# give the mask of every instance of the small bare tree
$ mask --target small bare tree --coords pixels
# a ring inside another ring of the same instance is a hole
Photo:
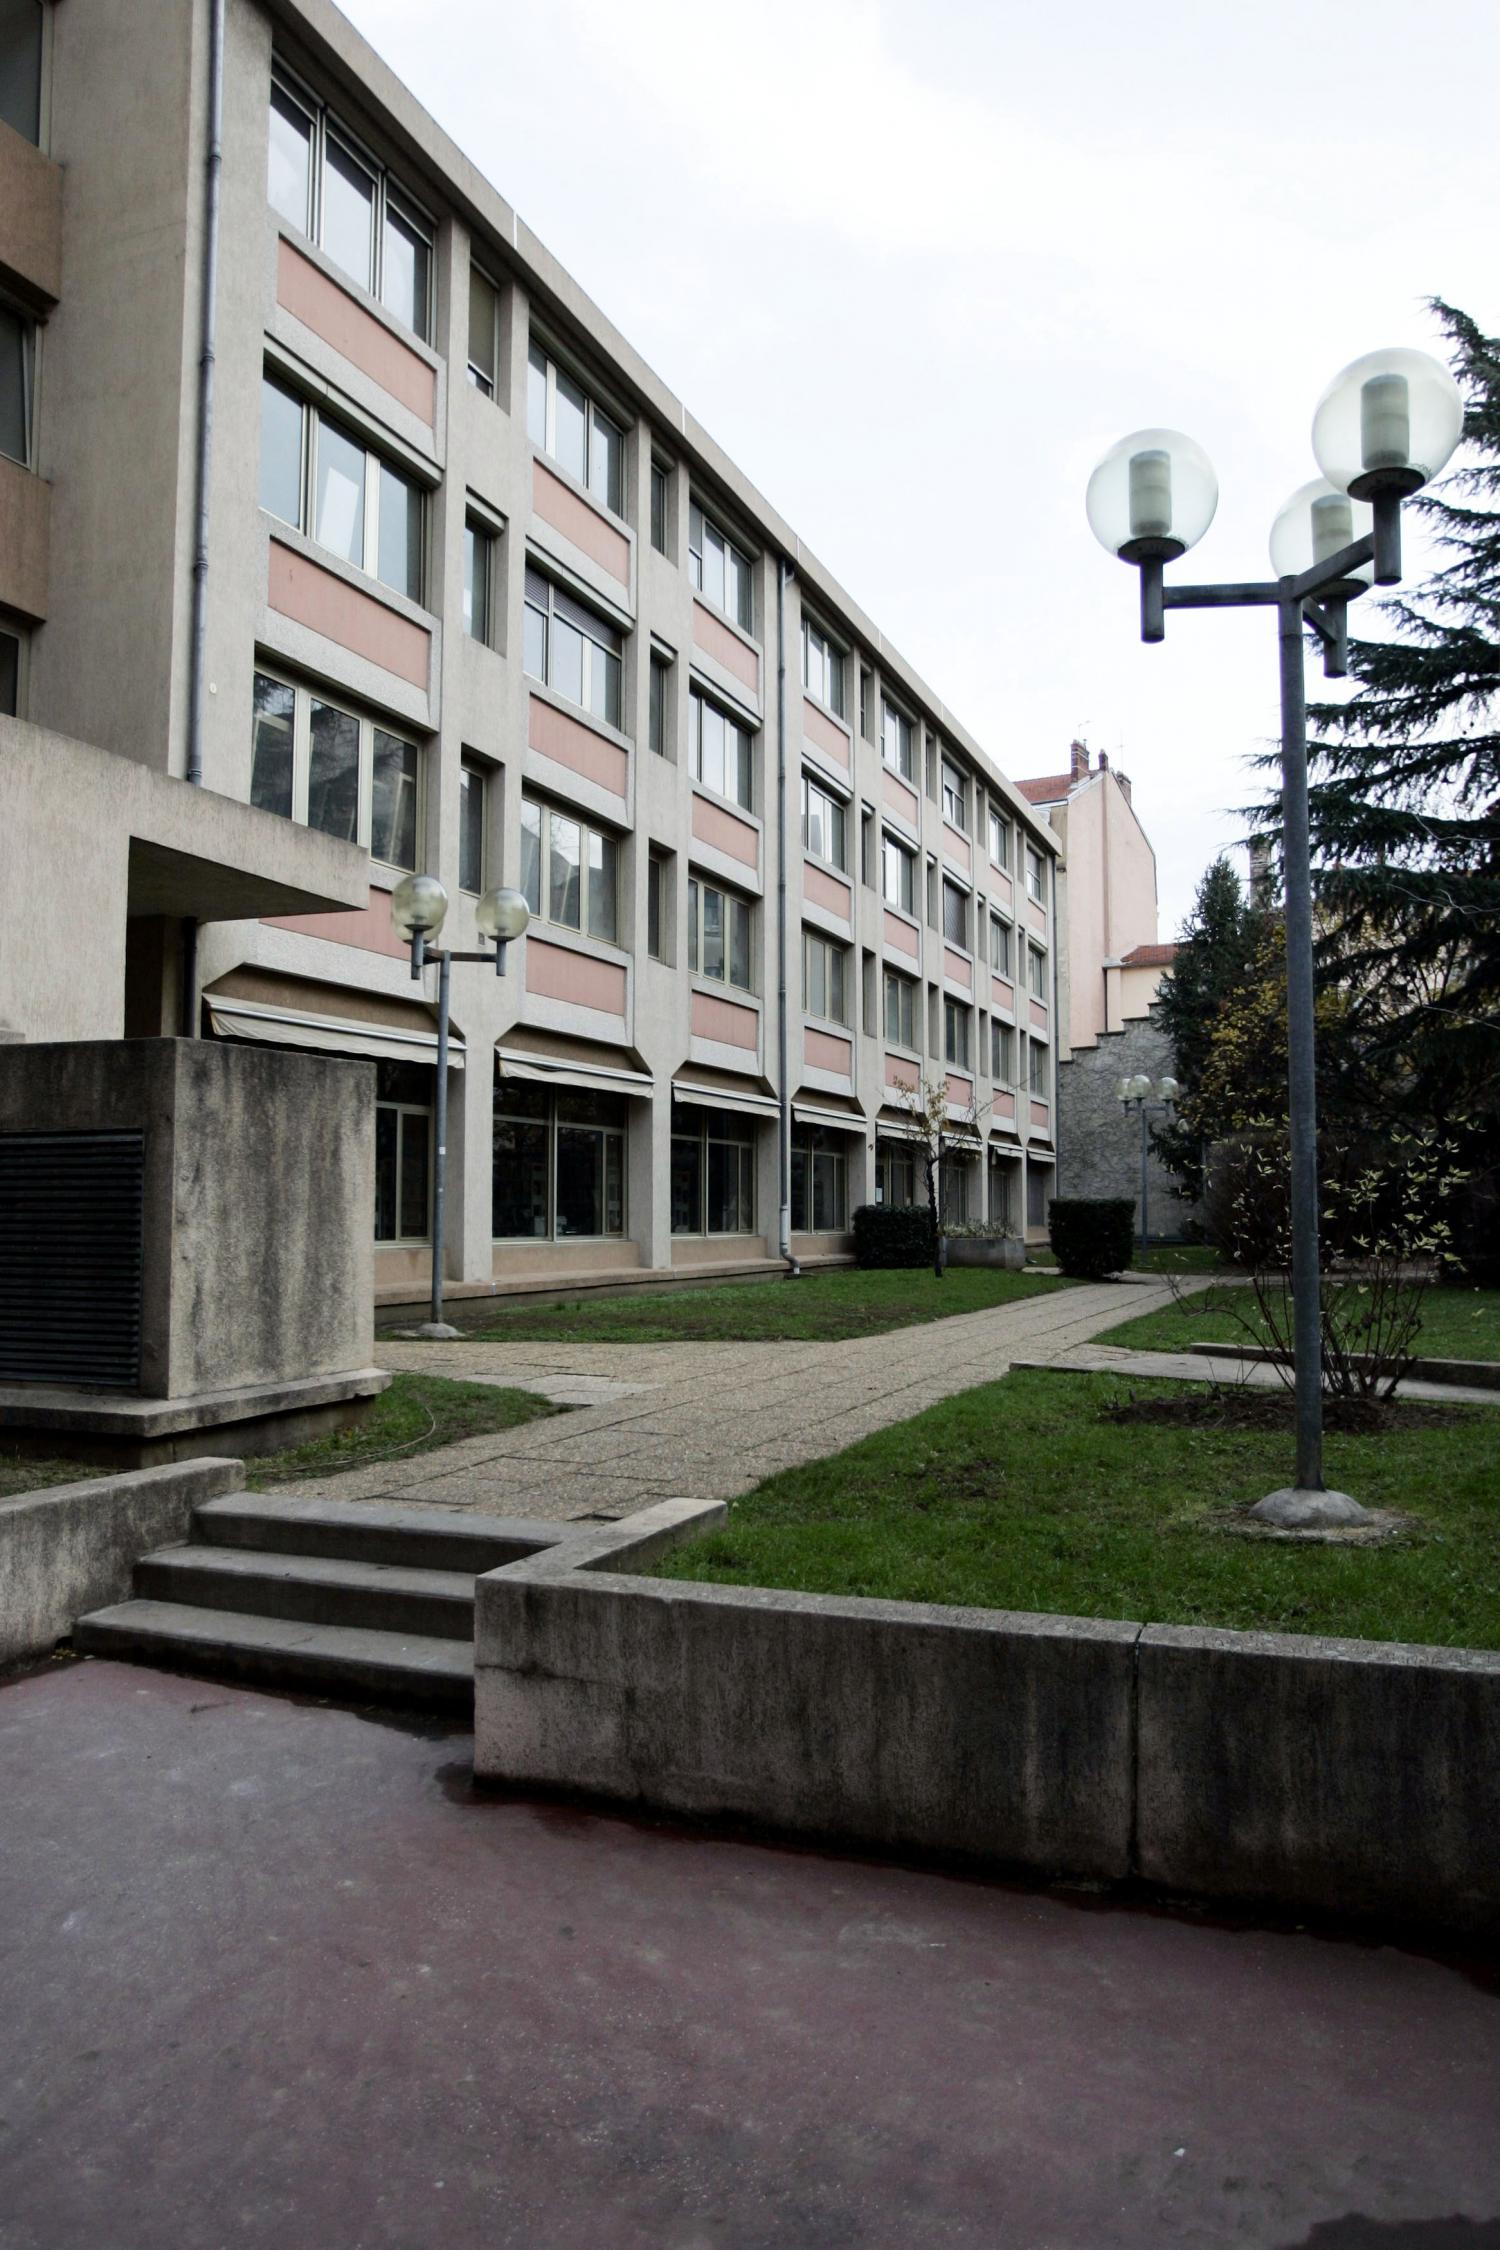
[[[934,1232],[934,1274],[941,1279],[947,1268],[947,1242],[945,1228],[943,1163],[945,1152],[960,1135],[979,1140],[979,1122],[990,1104],[979,1104],[975,1095],[966,1108],[957,1108],[950,1102],[948,1074],[933,1078],[924,1072],[914,1081],[899,1081],[894,1088],[897,1105],[910,1121],[912,1134],[919,1144]]]

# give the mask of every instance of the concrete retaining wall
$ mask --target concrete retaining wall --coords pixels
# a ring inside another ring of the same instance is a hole
[[[1500,1655],[991,1612],[644,1579],[626,1572],[723,1518],[718,1505],[677,1500],[479,1579],[476,1597],[476,1772],[483,1778],[566,1789],[668,1811],[741,1816],[777,1829],[1087,1878],[1142,1878],[1165,1889],[1393,1917],[1474,1933],[1500,1931]]]
[[[0,1666],[48,1653],[86,1611],[129,1599],[134,1561],[156,1546],[185,1537],[195,1504],[241,1488],[244,1468],[240,1461],[199,1459],[0,1498]]]

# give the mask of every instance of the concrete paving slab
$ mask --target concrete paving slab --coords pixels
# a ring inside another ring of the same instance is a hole
[[[1097,1895],[1031,1891],[514,1800],[475,1800],[468,1781],[469,1738],[441,1720],[403,1722],[97,1661],[0,1688],[0,1976],[6,1996],[0,2240],[7,2250],[302,2250],[595,2250],[1406,2250],[1490,2250],[1500,2235],[1500,2001],[1492,1962],[1123,1907]]]

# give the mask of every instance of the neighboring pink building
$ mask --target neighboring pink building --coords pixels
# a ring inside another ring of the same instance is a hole
[[[1103,752],[1091,770],[1087,745],[1072,743],[1069,771],[1017,781],[1017,790],[1044,815],[1061,840],[1063,852],[1057,875],[1059,945],[1057,949],[1058,1017],[1062,1053],[1096,1045],[1101,1035],[1146,1017],[1176,947],[1157,942],[1156,856],[1133,807],[1129,777],[1112,770]]]

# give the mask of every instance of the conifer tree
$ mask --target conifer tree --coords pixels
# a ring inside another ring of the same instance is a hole
[[[1257,928],[1261,917],[1249,902],[1228,859],[1221,854],[1203,874],[1192,910],[1180,934],[1171,973],[1161,984],[1155,1013],[1173,1043],[1176,1074],[1189,1100],[1207,1071],[1220,1018],[1233,998],[1254,978]],[[1191,1200],[1201,1195],[1202,1136],[1190,1113],[1156,1127],[1152,1135],[1159,1156]]]

